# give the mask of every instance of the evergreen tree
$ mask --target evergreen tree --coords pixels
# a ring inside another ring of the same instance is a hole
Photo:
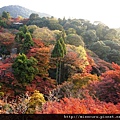
[[[21,27],[20,26],[19,31],[22,31],[24,34],[28,32],[28,27],[25,25]]]
[[[22,51],[20,52],[24,53],[27,53],[30,48],[34,45],[34,42],[33,41],[30,33],[27,33],[26,32],[25,37],[22,47]]]
[[[33,80],[35,76],[38,72],[38,70],[36,66],[37,64],[37,60],[36,59],[32,57],[29,59],[27,58],[25,54],[19,54],[15,60],[12,66],[13,72],[13,73],[15,77],[18,81],[20,83],[25,84],[29,83]]]
[[[10,17],[10,13],[5,11],[2,12],[2,17],[7,19],[7,21]]]
[[[20,31],[16,34],[15,39],[15,41],[20,44],[24,43],[21,41],[24,39],[25,35],[23,32],[24,31]]]
[[[56,73],[56,80],[59,85],[61,82],[61,61],[64,56],[66,53],[66,47],[62,37],[62,34],[58,34],[60,35],[57,35],[56,39],[57,37],[57,41],[53,50],[51,54],[51,57],[57,58],[56,68],[57,66],[56,70],[57,68]]]
[[[28,29],[26,25],[22,26],[24,27],[20,27],[19,32],[16,34],[15,39],[16,42],[18,46],[18,51],[21,53],[27,53],[30,48],[34,45],[34,43],[32,39],[32,37],[30,33],[29,31],[28,33]]]
[[[60,38],[60,42],[63,48],[64,54],[65,56],[66,54],[66,46],[64,41],[62,37]]]
[[[57,41],[53,50],[52,53],[51,57],[57,58],[64,57],[64,50],[62,44],[61,45],[60,40],[57,40]]]

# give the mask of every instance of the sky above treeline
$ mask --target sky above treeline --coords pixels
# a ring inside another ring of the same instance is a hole
[[[0,0],[0,8],[4,6],[13,5],[19,5],[21,6],[35,11],[49,14],[57,18],[64,18],[62,17],[69,18],[86,19],[91,21],[92,22],[96,21],[100,21],[105,24],[111,28],[119,28],[120,26],[120,0]]]

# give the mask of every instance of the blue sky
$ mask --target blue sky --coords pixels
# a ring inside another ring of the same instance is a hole
[[[56,17],[61,17],[62,19],[65,15],[66,18],[78,18],[87,19],[91,21],[100,21],[104,23],[110,27],[114,27],[116,28],[120,27],[120,0],[0,0],[0,7],[1,7],[9,5],[19,5],[27,8],[33,10],[40,12],[48,13],[49,14]]]

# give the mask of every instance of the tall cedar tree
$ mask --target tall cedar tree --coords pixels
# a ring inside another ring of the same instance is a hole
[[[64,57],[64,52],[62,44],[61,45],[60,40],[57,40],[57,41],[53,50],[52,53],[51,57],[58,58],[59,60],[60,57]]]
[[[57,35],[56,39],[57,37],[57,41],[51,55],[51,57],[56,58],[57,58],[57,63],[56,64],[57,68],[56,75],[56,80],[59,85],[61,81],[61,58],[63,58],[66,53],[66,47],[64,41],[62,37],[62,35]]]

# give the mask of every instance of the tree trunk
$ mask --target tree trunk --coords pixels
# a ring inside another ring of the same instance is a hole
[[[60,57],[59,66],[59,85],[61,82],[61,59]]]
[[[57,58],[56,69],[56,81],[58,85],[59,83],[58,79],[59,69],[59,60]]]

